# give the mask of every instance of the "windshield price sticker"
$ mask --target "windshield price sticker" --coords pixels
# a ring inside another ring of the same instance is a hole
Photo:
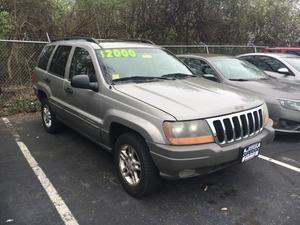
[[[154,57],[152,55],[148,54],[143,54],[142,57],[144,59],[152,59]]]
[[[112,80],[120,79],[120,75],[118,74],[112,74]]]
[[[137,57],[137,53],[134,50],[130,49],[110,49],[106,50],[101,50],[100,53],[102,58],[122,58],[120,57],[127,58],[135,58]]]

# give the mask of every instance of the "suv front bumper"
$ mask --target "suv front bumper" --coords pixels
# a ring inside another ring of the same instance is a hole
[[[240,153],[242,149],[252,144],[261,142],[263,148],[263,146],[273,141],[275,133],[272,127],[273,122],[270,122],[261,133],[247,139],[228,145],[221,146],[215,143],[199,145],[185,146],[175,146],[151,143],[147,143],[149,147],[153,160],[162,175],[167,178],[185,178],[213,172],[233,164],[236,164],[240,162]]]

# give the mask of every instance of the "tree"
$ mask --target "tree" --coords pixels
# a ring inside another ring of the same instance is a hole
[[[43,0],[0,0],[0,20],[1,32],[9,33],[17,38],[26,39],[36,39],[45,36],[45,32],[49,33],[51,37],[60,36],[92,36],[100,38],[147,38],[159,43],[197,43],[201,42],[210,43],[252,44],[273,45],[287,45],[295,43],[300,34],[300,13],[299,0],[176,0]]]

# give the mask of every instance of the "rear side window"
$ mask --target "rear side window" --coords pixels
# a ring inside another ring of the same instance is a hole
[[[51,55],[55,47],[56,46],[46,46],[43,50],[40,56],[39,62],[38,63],[38,67],[44,70],[48,69],[47,68],[48,62]]]
[[[66,66],[70,52],[72,47],[70,46],[59,46],[55,52],[55,53],[52,60],[49,71],[50,72],[61,77],[64,77]]]

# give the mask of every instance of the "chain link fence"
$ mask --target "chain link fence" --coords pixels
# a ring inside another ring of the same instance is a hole
[[[6,41],[0,40],[0,116],[3,116],[20,112],[25,112],[36,111],[38,104],[32,92],[31,79],[32,72],[37,62],[38,57],[45,43],[43,42],[10,41]]]
[[[211,45],[202,44],[198,45],[161,45],[163,46],[172,52],[176,54],[196,53],[205,54],[216,54],[231,55],[233,56],[246,53],[260,52],[263,49],[267,47],[268,46],[255,46],[235,45]]]
[[[31,112],[39,109],[39,105],[33,93],[32,89],[31,78],[34,67],[36,66],[39,55],[44,46],[48,42],[36,41],[0,40],[0,116],[4,116],[21,112]],[[245,53],[258,51],[264,46],[249,46],[227,45],[211,45],[202,44],[198,45],[162,45],[175,54],[194,53],[202,53],[235,55]]]

